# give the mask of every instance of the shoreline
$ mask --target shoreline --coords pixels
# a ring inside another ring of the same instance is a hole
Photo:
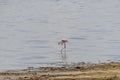
[[[97,80],[113,80],[118,79],[116,80],[120,79],[120,62],[112,62],[108,63],[94,64],[89,64],[89,65],[84,64],[83,66],[78,65],[76,66],[69,66],[71,65],[60,67],[45,67],[35,68],[29,67],[29,69],[19,70],[12,70],[1,72],[0,73],[0,80],[94,80],[92,79]]]

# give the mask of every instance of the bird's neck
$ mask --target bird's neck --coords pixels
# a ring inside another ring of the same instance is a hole
[[[66,48],[66,43],[64,43],[64,48]]]

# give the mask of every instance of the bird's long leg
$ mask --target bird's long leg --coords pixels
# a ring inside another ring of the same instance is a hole
[[[66,52],[66,48],[62,48],[61,50],[61,54],[62,62],[66,64],[66,57],[67,59]]]
[[[61,49],[61,54],[62,62],[64,62],[64,53],[63,52],[64,48]]]
[[[64,48],[61,49],[61,54],[63,54],[63,52]]]

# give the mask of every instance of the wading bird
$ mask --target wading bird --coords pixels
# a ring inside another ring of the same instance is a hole
[[[66,63],[66,57],[67,59],[66,52],[66,43],[69,41],[66,39],[62,39],[59,43],[58,41],[58,45],[63,45],[63,49],[62,47],[61,52],[62,61],[65,63]]]
[[[63,45],[64,47],[62,48],[66,49],[66,43],[69,41],[65,39],[62,39],[59,43],[58,41],[58,45]]]

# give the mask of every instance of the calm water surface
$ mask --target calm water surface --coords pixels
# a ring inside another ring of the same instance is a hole
[[[49,63],[56,63],[61,61],[59,54],[60,54],[60,50],[62,46],[58,46],[58,40],[59,42],[62,38],[66,38],[70,41],[69,42],[67,46],[67,62],[71,63],[72,62],[79,62],[83,61],[88,62],[96,62],[101,61],[103,62],[109,60],[115,61],[119,61],[120,59],[120,4],[120,0],[0,0],[0,70],[17,69],[21,69],[25,68],[29,66],[37,67],[42,66]]]

